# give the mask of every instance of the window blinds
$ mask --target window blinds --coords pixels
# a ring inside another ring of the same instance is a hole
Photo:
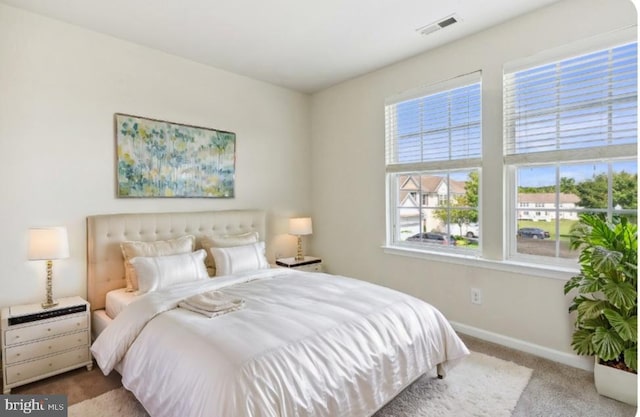
[[[385,108],[386,138],[386,156],[387,172],[414,171],[429,169],[443,169],[469,166],[474,164],[478,165],[481,155],[481,99],[480,72],[452,80],[455,87],[451,88],[451,82],[412,94],[414,97],[390,103]]]
[[[522,162],[548,159],[550,153],[560,155],[562,160],[599,157],[630,156],[629,151],[634,153],[637,141],[637,43],[630,43],[625,45],[515,72],[506,73],[504,77],[504,103],[505,153],[507,162]]]

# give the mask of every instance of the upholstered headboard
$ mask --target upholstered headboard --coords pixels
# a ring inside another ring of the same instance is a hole
[[[91,216],[87,217],[87,289],[91,310],[104,309],[107,292],[127,286],[124,275],[124,262],[120,246],[122,241],[150,241],[170,239],[190,234],[196,236],[196,249],[201,247],[200,240],[202,236],[214,234],[236,234],[254,231],[259,233],[261,240],[265,240],[266,226],[266,212],[259,210],[228,210],[223,211],[160,213],[111,214]]]

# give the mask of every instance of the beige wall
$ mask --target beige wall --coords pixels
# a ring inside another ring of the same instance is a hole
[[[488,259],[499,260],[502,255],[503,196],[502,147],[502,69],[503,63],[636,23],[636,11],[628,0],[571,0],[561,2],[497,26],[478,34],[325,90],[312,96],[312,194],[315,255],[323,257],[330,272],[366,279],[416,295],[439,307],[448,318],[486,336],[541,351],[551,351],[552,355],[573,359],[570,346],[571,322],[567,313],[568,301],[563,294],[564,280],[504,271],[489,267],[468,266],[388,254],[382,249],[385,239],[384,104],[385,97],[479,70],[483,71],[483,131],[484,149],[482,214],[485,251]],[[483,295],[483,305],[473,305],[470,301],[470,287],[481,288]]]
[[[87,215],[102,213],[250,208],[267,209],[271,215],[269,255],[277,253],[295,254],[295,241],[286,234],[286,219],[291,215],[310,214],[309,96],[212,68],[0,4],[0,196],[0,307],[17,303],[42,301],[45,293],[45,263],[26,261],[27,229],[34,226],[65,225],[69,230],[71,258],[54,263],[54,296],[85,295],[85,219]],[[115,111],[232,131],[237,134],[236,199],[115,199],[114,140],[113,115]]]

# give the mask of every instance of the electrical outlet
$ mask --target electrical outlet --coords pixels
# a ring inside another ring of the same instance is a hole
[[[482,294],[480,289],[476,288],[471,288],[471,303],[476,304],[482,304]]]

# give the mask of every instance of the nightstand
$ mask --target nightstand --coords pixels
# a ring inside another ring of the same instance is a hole
[[[58,298],[58,305],[52,308],[44,309],[40,304],[22,305],[3,308],[1,312],[0,335],[2,347],[3,367],[3,394],[9,394],[12,388],[77,368],[86,366],[88,370],[92,370],[92,360],[90,352],[90,312],[89,303],[80,297]]]
[[[303,260],[297,260],[293,257],[287,258],[282,258],[276,259],[276,265],[287,268],[292,268],[298,270],[312,272],[323,272],[322,260],[323,259],[309,256],[305,256]]]

